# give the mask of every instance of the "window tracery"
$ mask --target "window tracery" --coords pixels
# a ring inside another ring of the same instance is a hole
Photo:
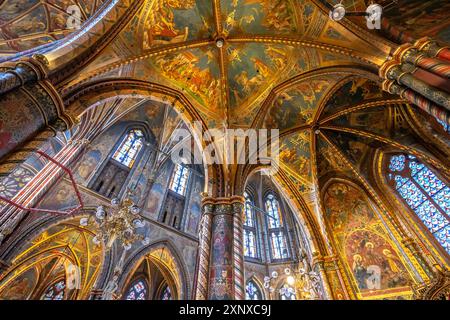
[[[61,280],[53,284],[46,290],[41,299],[42,300],[64,300],[65,291],[66,285],[65,280]]]
[[[126,295],[126,300],[146,300],[148,291],[148,289],[144,279],[137,279],[130,287]]]
[[[245,210],[244,233],[244,253],[245,257],[254,258],[258,258],[259,256],[258,252],[257,239],[257,230],[255,213],[253,208],[254,204],[252,199],[247,192],[244,192],[245,202]]]
[[[287,246],[287,241],[286,237],[284,233],[284,229],[280,207],[279,202],[273,194],[269,194],[266,198],[265,204],[266,208],[266,211],[268,215],[267,219],[269,240],[271,250],[272,258],[276,260],[289,258],[289,252]]]
[[[398,154],[392,156],[389,161],[387,178],[390,184],[434,236],[447,252],[450,253],[450,188],[441,180],[426,166],[415,157],[410,155]]]
[[[260,300],[262,299],[262,295],[260,290],[256,284],[251,280],[247,282],[246,289],[246,300]]]
[[[140,150],[142,149],[144,138],[142,131],[137,129],[132,129],[128,134],[123,140],[119,147],[117,149],[112,158],[118,162],[130,168],[132,168],[138,155]]]
[[[170,187],[170,189],[180,195],[184,196],[186,191],[187,184],[189,177],[190,173],[189,168],[179,164],[176,164],[176,165],[174,173]]]

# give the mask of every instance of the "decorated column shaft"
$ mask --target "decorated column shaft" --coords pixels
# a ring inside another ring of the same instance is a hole
[[[228,198],[205,198],[203,201],[203,214],[200,238],[200,248],[198,270],[196,299],[224,300],[241,300],[245,298],[243,245],[243,222],[244,198],[239,196]]]
[[[203,205],[203,211],[201,220],[200,224],[199,237],[199,252],[198,256],[197,279],[195,296],[195,300],[206,300],[208,296],[209,268],[210,257],[211,239],[211,224],[214,207],[213,203],[207,203]]]
[[[0,112],[0,176],[5,176],[9,174],[15,166],[25,161],[32,151],[38,149],[45,140],[53,134],[50,132],[63,131],[69,128],[73,125],[73,120],[69,117],[65,115],[64,105],[59,95],[51,84],[45,81],[38,83],[25,85],[19,89],[10,92],[0,97],[0,103],[1,107]]]
[[[431,57],[435,57],[445,61],[450,61],[450,48],[448,47],[443,47],[439,46],[437,42],[430,38],[426,37],[418,40],[414,43],[414,46],[419,50],[426,53],[427,55]]]
[[[383,90],[384,90],[392,94],[396,94],[415,105],[429,114],[447,124],[450,124],[450,111],[430,101],[424,97],[410,89],[396,83],[393,81],[387,80],[383,82]]]

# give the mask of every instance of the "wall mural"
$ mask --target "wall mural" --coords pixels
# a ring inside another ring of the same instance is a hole
[[[375,298],[384,297],[389,298],[407,295],[411,292],[408,282],[410,277],[394,243],[389,237],[387,231],[361,191],[347,184],[341,183],[333,183],[328,187],[324,197],[324,202],[326,209],[326,218],[334,237],[336,247],[343,261],[348,272],[351,276],[354,288],[360,298]]]

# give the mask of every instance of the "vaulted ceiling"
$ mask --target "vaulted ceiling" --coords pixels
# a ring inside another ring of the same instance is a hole
[[[377,30],[367,30],[364,17],[353,17],[337,23],[331,20],[321,0],[147,0],[142,9],[119,35],[94,61],[59,88],[63,92],[82,84],[101,79],[134,79],[165,86],[182,94],[195,110],[198,118],[209,128],[240,127],[279,128],[281,133],[281,175],[284,182],[312,207],[317,197],[318,180],[329,172],[363,170],[362,165],[368,154],[381,145],[394,145],[399,140],[410,146],[414,131],[403,129],[407,119],[392,116],[400,114],[405,107],[404,100],[382,93],[376,69],[386,60],[394,44],[380,37]],[[87,18],[102,5],[100,1],[50,0],[0,0],[1,52],[23,51],[41,43],[59,39],[68,32],[58,21],[65,18],[67,7],[75,2],[83,8],[83,20]],[[362,0],[348,0],[343,3],[350,10],[364,10],[367,4]],[[406,16],[413,14],[400,7],[387,12],[394,18],[397,11]],[[429,11],[436,6],[436,1],[427,1]],[[446,35],[441,22],[439,35]],[[427,149],[416,149],[429,157]]]

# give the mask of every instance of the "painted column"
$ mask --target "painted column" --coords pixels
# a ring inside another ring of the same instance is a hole
[[[48,140],[56,135],[56,132],[50,128],[46,128],[39,133],[29,141],[12,152],[4,157],[0,166],[0,178],[8,176],[17,166],[25,162],[28,157],[34,152],[40,149],[44,144]]]
[[[197,279],[195,296],[195,300],[206,300],[208,296],[208,283],[210,255],[211,241],[211,225],[214,208],[214,205],[211,203],[204,203],[202,207],[202,217],[200,222],[199,235],[199,251],[198,258]]]
[[[393,81],[385,80],[382,85],[383,89],[389,93],[398,95],[408,101],[417,106],[432,116],[450,125],[450,111],[430,101],[424,97],[417,93],[412,90],[398,84]]]
[[[40,146],[45,139],[51,136],[50,129],[54,131],[63,131],[69,128],[73,125],[74,121],[65,114],[64,104],[56,90],[50,83],[45,81],[31,85],[26,85],[16,90],[10,92],[0,97],[0,168],[0,176],[7,176],[14,168],[14,163],[17,165],[25,161],[31,152]]]
[[[227,198],[203,198],[203,214],[200,235],[200,247],[197,282],[196,299],[223,300],[241,300],[245,298],[243,244],[243,230],[244,198],[239,196]]]
[[[446,61],[450,61],[450,47],[443,47],[439,46],[437,42],[430,38],[426,37],[418,40],[414,43],[414,46],[419,50],[424,52],[430,56],[431,57],[435,57],[442,60]]]
[[[410,63],[415,66],[417,66],[432,73],[445,79],[450,78],[450,61],[441,60],[433,57],[428,57],[425,53],[420,51],[414,47],[411,47],[404,51],[401,57],[401,61],[405,63]]]
[[[405,86],[427,98],[431,101],[449,110],[450,110],[450,94],[437,89],[438,88],[433,87],[421,80],[412,75],[411,73],[403,71],[400,65],[396,64],[395,65],[391,65],[386,68],[386,79],[396,81],[400,84]]]
[[[234,300],[245,300],[245,286],[244,269],[244,265],[243,226],[244,217],[245,199],[241,199],[237,198],[235,202],[232,203],[233,215],[233,250],[234,272]]]

